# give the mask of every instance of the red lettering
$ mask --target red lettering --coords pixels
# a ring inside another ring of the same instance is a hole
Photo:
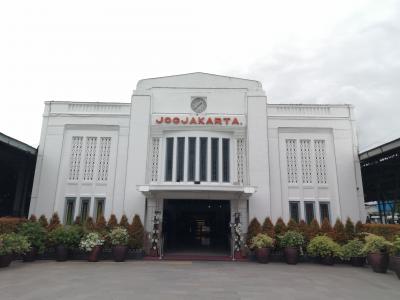
[[[165,118],[164,122],[168,124],[171,123],[171,118],[169,117],[165,117]]]
[[[189,122],[189,118],[187,116],[185,119],[181,119],[181,123],[183,124],[187,124]]]
[[[205,124],[204,121],[204,117],[198,117],[198,124],[200,124],[204,125]]]
[[[173,119],[173,123],[175,124],[179,124],[180,123],[180,119],[178,117],[174,117]]]
[[[196,119],[193,117],[192,116],[190,123],[191,124],[197,124]]]
[[[239,125],[239,122],[237,118],[235,117],[232,122],[232,125]]]
[[[223,118],[223,119],[225,123],[225,125],[229,125],[230,118],[227,117]]]
[[[221,118],[215,118],[214,121],[215,125],[220,124],[218,125],[222,125],[221,120]]]
[[[156,119],[156,123],[159,124],[163,123],[164,119],[163,117],[160,117],[160,119]]]
[[[212,118],[209,117],[206,123],[208,125],[213,125],[213,123]]]

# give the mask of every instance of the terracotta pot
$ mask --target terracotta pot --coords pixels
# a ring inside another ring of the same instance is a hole
[[[112,248],[113,258],[114,256],[114,261],[119,262],[123,262],[125,259],[127,254],[128,248],[128,246],[117,245],[119,246],[115,246]]]
[[[289,264],[294,265],[298,263],[299,259],[299,255],[298,250],[299,252],[298,248],[289,247],[285,247],[287,248],[284,248],[284,252],[286,263]]]
[[[257,261],[260,263],[268,263],[269,261],[270,252],[270,248],[258,248],[255,250]]]
[[[400,279],[400,256],[396,256],[392,257],[392,258],[394,262],[394,270],[398,278]]]
[[[330,265],[330,266],[334,265],[335,260],[333,256],[327,256],[325,257],[320,257],[319,261],[321,262],[319,263],[326,265]]]
[[[88,258],[87,258],[89,262],[98,262],[101,254],[102,252],[102,247],[100,246],[95,246],[88,254]]]
[[[8,267],[12,261],[13,259],[13,255],[11,254],[7,254],[3,255],[0,255],[0,268]]]
[[[367,255],[368,264],[369,263],[370,264],[374,272],[381,273],[386,273],[389,265],[389,257],[388,253],[371,253]]]
[[[365,257],[351,257],[350,261],[352,266],[357,267],[363,267],[365,263]]]
[[[25,262],[31,262],[35,261],[38,251],[39,250],[35,247],[31,247],[30,251],[26,252],[22,257],[22,260]]]
[[[56,261],[63,262],[61,261],[66,261],[68,258],[68,248],[64,245],[58,245],[57,247],[56,245],[55,251],[56,257]]]

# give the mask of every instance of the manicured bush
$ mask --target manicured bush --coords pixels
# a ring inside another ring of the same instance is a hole
[[[282,218],[278,218],[274,228],[275,236],[279,236],[284,234],[287,230],[286,224],[285,223]]]
[[[268,248],[273,247],[274,243],[274,240],[266,234],[260,233],[254,237],[253,238],[252,237],[251,248],[255,249],[256,248],[260,249],[261,248]]]
[[[79,215],[77,216],[76,217],[74,221],[73,225],[82,226],[82,221],[80,216]]]
[[[323,258],[326,257],[340,257],[341,255],[341,249],[340,245],[335,242],[330,238],[324,235],[320,235],[322,236],[317,236],[313,238],[310,242],[307,247],[307,253],[312,256],[317,257]]]
[[[305,221],[304,220],[300,220],[299,224],[298,225],[298,231],[303,234],[303,237],[304,235],[307,239],[306,232],[307,234],[307,227],[308,227]]]
[[[88,252],[92,251],[93,248],[97,246],[101,246],[104,244],[104,240],[99,233],[95,232],[90,232],[86,234],[85,234],[82,238],[79,245],[80,249],[84,250],[84,251]]]
[[[396,237],[393,242],[393,255],[400,256],[400,235],[396,236]]]
[[[288,222],[287,225],[287,230],[290,231],[299,231],[298,225],[296,221],[295,220],[291,218]]]
[[[25,222],[19,225],[18,232],[22,236],[26,237],[31,246],[37,248],[39,253],[43,253],[45,249],[45,245],[47,236],[47,232],[45,228],[43,228],[38,222],[34,222],[28,221],[30,222]]]
[[[32,214],[29,219],[30,222],[37,222],[37,217],[33,214]]]
[[[350,240],[354,239],[355,235],[355,228],[353,223],[349,217],[348,217],[345,224],[345,236],[346,240],[350,241]]]
[[[116,217],[115,214],[111,214],[109,221],[108,219],[107,228],[108,230],[112,230],[114,228],[118,226],[118,222]]]
[[[42,214],[39,218],[38,223],[39,221],[39,223],[43,228],[47,229],[48,225],[48,221],[45,215]]]
[[[384,237],[375,235],[376,234],[368,234],[365,238],[365,244],[363,248],[363,252],[364,254],[375,253],[385,253],[390,251],[393,244],[386,240]]]
[[[333,228],[333,239],[338,243],[343,245],[347,241],[346,238],[345,229],[343,224],[339,218],[338,218],[335,223],[334,227]]]
[[[49,223],[48,227],[48,231],[51,231],[60,226],[60,220],[57,212],[54,212],[52,216]]]
[[[129,236],[128,232],[125,228],[121,227],[116,227],[110,231],[109,235],[109,239],[111,243],[111,245],[116,246],[124,246],[128,245],[129,240]]]
[[[396,236],[400,234],[400,224],[363,224],[362,227],[362,231],[370,233],[377,235],[382,236],[389,241],[393,241]]]
[[[288,231],[281,237],[280,242],[280,246],[284,248],[286,247],[295,248],[299,248],[303,246],[305,242],[304,237],[302,234],[296,231]]]
[[[364,245],[364,244],[361,240],[357,239],[352,239],[354,240],[350,240],[349,242],[342,246],[342,251],[343,259],[345,260],[349,260],[353,257],[365,257],[365,255],[363,251]]]
[[[249,247],[251,247],[252,239],[254,237],[258,234],[262,232],[262,230],[261,226],[259,222],[256,218],[253,218],[249,224],[248,226],[246,240],[246,245]]]
[[[262,228],[262,233],[266,234],[271,237],[274,238],[275,235],[274,226],[270,218],[268,217],[266,217],[263,223]]]
[[[310,241],[320,233],[320,227],[318,221],[315,219],[313,219],[307,226],[305,235],[308,241]]]
[[[86,220],[84,224],[84,230],[87,232],[91,232],[95,230],[95,225],[93,221],[93,218],[89,216]]]
[[[103,233],[107,230],[107,225],[105,217],[102,215],[101,215],[96,222],[95,226],[95,230],[98,232]]]
[[[26,222],[26,219],[22,218],[10,217],[4,217],[0,218],[0,234],[9,233],[15,232],[20,224]]]
[[[324,219],[321,225],[320,232],[325,235],[326,235],[332,238],[333,234],[333,229],[330,222],[327,218],[324,218]]]
[[[127,217],[125,214],[123,214],[120,221],[119,226],[120,227],[124,227],[122,228],[128,229],[130,225]]]
[[[363,226],[361,221],[358,221],[355,226],[355,234],[359,234],[363,232]]]
[[[62,245],[68,248],[74,248],[78,246],[79,245],[82,233],[79,227],[75,225],[69,226],[64,226],[60,225],[54,229],[49,233],[49,240],[53,246]]]
[[[23,254],[30,250],[30,244],[27,238],[26,237],[16,233],[12,232],[13,233],[7,233],[0,235],[0,255],[15,254]]]
[[[143,249],[144,239],[145,234],[144,233],[144,227],[141,221],[140,216],[136,214],[133,219],[131,224],[128,229],[130,237],[129,244],[131,248],[136,249]]]

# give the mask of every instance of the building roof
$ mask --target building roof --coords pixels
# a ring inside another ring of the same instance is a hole
[[[378,155],[381,155],[394,149],[399,148],[400,148],[400,138],[398,138],[396,139],[378,146],[371,149],[363,152],[359,154],[360,161],[361,160],[367,159]]]
[[[33,155],[36,155],[37,151],[38,150],[32,147],[27,144],[15,139],[0,132],[0,143],[2,143],[6,144],[10,146],[29,153]]]

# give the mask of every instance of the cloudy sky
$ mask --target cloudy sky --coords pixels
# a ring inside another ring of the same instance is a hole
[[[379,0],[367,1],[306,1],[233,1],[206,0],[198,1],[131,1],[73,1],[17,1],[3,1],[0,7],[0,131],[36,147],[39,142],[43,102],[49,100],[94,101],[111,101],[128,102],[138,79],[199,71],[255,79],[262,82],[270,103],[349,103],[355,106],[361,150],[365,149],[400,136],[400,1]]]

